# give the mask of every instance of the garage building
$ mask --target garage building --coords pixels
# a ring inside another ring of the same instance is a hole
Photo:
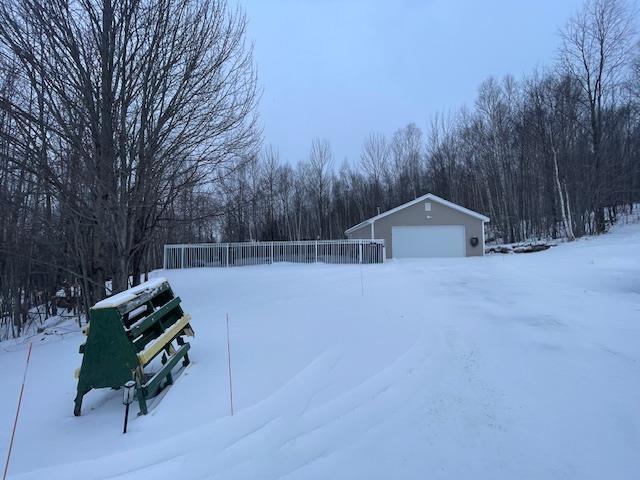
[[[433,194],[427,194],[383,213],[382,213],[348,229],[345,233],[349,239],[385,239],[387,258],[461,257],[466,256],[484,256],[484,223],[491,221],[488,217],[443,199]]]

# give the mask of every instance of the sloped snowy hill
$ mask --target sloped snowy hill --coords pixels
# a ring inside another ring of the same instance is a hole
[[[147,417],[133,418],[128,435],[121,435],[122,409],[120,392],[100,391],[87,395],[82,418],[73,417],[74,369],[79,366],[81,334],[35,341],[9,477],[17,479],[188,479],[465,478],[516,478],[635,479],[640,467],[640,225],[623,227],[601,238],[583,240],[537,254],[397,262],[365,266],[289,265],[163,272],[193,318],[192,364]],[[0,452],[6,452],[27,346],[4,343],[0,345],[3,384],[0,396]],[[229,416],[225,316],[229,313],[236,415]]]

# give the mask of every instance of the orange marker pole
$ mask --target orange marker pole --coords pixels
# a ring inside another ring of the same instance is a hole
[[[9,464],[13,446],[15,434],[19,416],[26,378],[28,368],[32,349],[32,345],[30,342],[28,350],[27,359],[25,366],[22,383],[20,391],[18,403],[14,422],[8,451],[6,460],[4,468],[3,480],[6,480],[8,472]]]
[[[233,399],[232,376],[231,361],[230,346],[229,323],[229,316],[227,313],[226,318],[227,341],[228,363],[229,384],[230,402],[230,408],[231,416],[235,415],[234,414]]]

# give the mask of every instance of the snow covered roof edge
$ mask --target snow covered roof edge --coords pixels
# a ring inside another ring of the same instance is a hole
[[[490,222],[490,218],[477,212],[471,210],[449,201],[430,193],[429,193],[422,196],[382,213],[351,227],[345,231],[346,235],[364,226],[372,223],[381,218],[396,212],[410,206],[425,200],[430,200],[436,202],[460,212],[479,219],[486,223],[486,222]]]

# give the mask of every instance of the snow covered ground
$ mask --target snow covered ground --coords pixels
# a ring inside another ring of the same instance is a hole
[[[368,266],[286,265],[224,269],[200,269],[164,272],[193,319],[192,363],[146,417],[133,418],[128,435],[121,435],[122,409],[120,391],[91,392],[85,399],[82,418],[73,417],[74,369],[79,366],[81,334],[35,338],[9,478],[26,479],[356,479],[424,478],[435,479],[638,479],[640,467],[640,225],[628,225],[600,238],[586,239],[537,254],[395,262]],[[26,354],[26,344],[0,343],[2,386],[0,393],[0,452],[6,452]],[[225,318],[230,315],[235,415],[229,416]]]

